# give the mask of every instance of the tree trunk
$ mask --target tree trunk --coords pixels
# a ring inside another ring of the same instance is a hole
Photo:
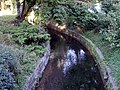
[[[25,19],[24,14],[24,13],[26,6],[25,5],[26,1],[24,0],[23,3],[22,10],[20,14],[20,20],[24,20]]]
[[[20,15],[21,10],[20,12],[20,6],[21,6],[19,1],[17,1],[17,16],[21,16]]]
[[[25,0],[23,1],[22,12],[21,13],[20,16],[17,17],[17,19],[19,19],[20,21],[23,21],[28,14],[33,6],[36,4],[36,0],[31,1],[30,4],[28,6],[26,6],[26,1]],[[25,10],[27,8],[27,10]],[[28,8],[27,8],[28,7]]]

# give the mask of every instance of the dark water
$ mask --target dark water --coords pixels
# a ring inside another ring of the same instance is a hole
[[[95,63],[93,58],[90,53],[89,53],[87,49],[86,49],[79,43],[73,39],[68,37],[65,37],[65,38],[62,36],[58,37],[54,35],[51,37],[53,37],[51,41],[51,45],[52,51],[50,60],[48,65],[47,66],[43,75],[43,78],[41,79],[37,90],[105,90],[100,74],[96,64]],[[66,38],[68,39],[65,39]]]

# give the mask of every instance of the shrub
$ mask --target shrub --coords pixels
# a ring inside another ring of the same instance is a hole
[[[50,35],[45,33],[44,31],[44,33],[40,30],[44,30],[44,28],[40,27],[43,29],[39,30],[39,29],[37,25],[31,26],[33,25],[29,25],[25,23],[26,24],[23,23],[20,28],[19,28],[15,31],[12,32],[12,38],[17,42],[22,45],[28,44],[27,45],[34,43],[39,43],[37,42],[42,41],[40,43],[46,42],[46,41],[50,39],[49,36]]]
[[[9,90],[15,88],[16,86],[14,78],[14,74],[11,72],[10,72],[8,64],[7,64],[5,59],[1,59],[0,57],[0,89],[3,90]]]
[[[36,56],[42,56],[43,54],[46,50],[44,47],[37,45],[30,45],[26,47],[25,50],[29,52],[34,52],[38,55]]]
[[[21,56],[19,52],[19,51],[16,50],[16,51],[12,49],[12,48],[5,45],[1,45],[0,43],[0,59],[5,60],[5,61],[9,67],[10,71],[11,71],[16,74],[21,71],[20,70],[19,60],[21,57]]]
[[[104,9],[103,10],[105,9],[106,11],[107,9],[107,13],[105,10],[106,13],[103,15],[102,16],[102,17],[98,19],[99,20],[97,21],[102,23],[99,25],[103,26],[100,28],[100,33],[102,33],[104,39],[110,42],[110,45],[113,47],[120,47],[120,10],[116,9],[119,7],[120,7],[120,4],[116,4],[112,3],[110,4],[108,4],[110,6],[107,6],[107,4],[106,3],[104,8],[104,5],[103,3],[103,5]],[[109,7],[111,7],[115,9],[111,9]]]

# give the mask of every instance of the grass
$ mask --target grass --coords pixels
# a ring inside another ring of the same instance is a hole
[[[111,73],[113,77],[114,77],[117,84],[120,89],[120,48],[112,48],[108,45],[110,45],[109,42],[108,42],[104,40],[103,40],[101,35],[93,32],[94,31],[88,31],[83,34],[88,38],[94,43],[96,44],[96,47],[97,45],[102,52],[105,58],[105,61],[107,65],[108,65],[112,72]]]
[[[7,22],[11,21],[15,19],[15,15],[3,15],[5,16],[0,16],[0,20],[3,21],[7,21]]]
[[[0,16],[0,44],[4,44],[11,47],[19,49],[20,53],[22,57],[20,61],[20,66],[21,66],[20,68],[22,69],[20,73],[16,76],[16,82],[17,82],[19,90],[22,90],[22,88],[24,85],[27,77],[32,73],[35,68],[35,66],[39,57],[38,55],[37,55],[33,52],[27,52],[24,48],[23,46],[16,44],[14,40],[12,38],[11,31],[13,31],[17,30],[20,26],[15,26],[10,22],[12,21],[16,18],[15,17],[14,15],[7,15],[5,16]]]
[[[4,32],[4,33],[9,31],[11,30],[15,30],[19,27],[13,25],[11,22],[12,21],[16,18],[15,17],[14,15],[7,15],[5,16],[0,16],[0,31]]]

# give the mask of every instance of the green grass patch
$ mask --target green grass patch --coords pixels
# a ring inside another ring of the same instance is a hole
[[[103,39],[101,35],[102,34],[94,33],[94,31],[88,31],[83,34],[88,38],[95,44],[96,44],[97,48],[98,46],[99,48],[103,54],[104,55],[106,64],[109,66],[112,72],[111,75],[112,73],[112,75],[115,79],[118,86],[119,88],[120,86],[119,87],[120,83],[120,48],[113,48],[111,47],[109,42],[104,40]]]

